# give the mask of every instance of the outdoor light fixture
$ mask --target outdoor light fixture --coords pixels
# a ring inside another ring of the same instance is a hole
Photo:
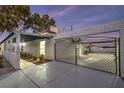
[[[72,42],[75,44],[75,48],[79,48],[79,46],[80,38],[78,37],[74,37],[73,39],[72,37]]]
[[[80,42],[80,38],[78,37],[74,37],[73,39],[72,37],[72,42],[75,43],[79,43]]]

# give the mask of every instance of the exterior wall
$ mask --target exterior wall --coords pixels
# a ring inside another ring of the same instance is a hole
[[[45,54],[45,58],[50,60],[54,60],[54,41],[55,43],[54,38],[49,38],[51,39],[46,39],[46,43],[45,47],[46,46],[45,50],[46,56]]]
[[[33,41],[25,42],[24,51],[25,52],[33,54],[40,55],[40,41],[43,41],[41,40],[35,40]]]
[[[20,48],[19,44],[20,42],[20,33],[16,33],[16,34],[12,36],[5,41],[4,42],[4,49],[2,54],[7,61],[16,69],[20,69],[20,50],[19,52]],[[13,38],[17,38],[16,39],[15,45],[13,42]],[[13,52],[13,48],[14,46],[14,50]],[[8,43],[9,40],[10,43]]]
[[[20,61],[20,56],[19,55],[14,53],[10,53],[9,51],[3,51],[3,55],[8,62],[16,69],[20,69],[20,64],[19,59]]]
[[[120,59],[121,71],[121,75],[124,79],[124,30],[123,28],[120,32]]]
[[[24,52],[27,52],[33,54],[40,55],[40,42],[44,40],[46,41],[45,46],[45,58],[49,60],[54,60],[54,42],[53,38],[49,38],[51,39],[41,39],[32,41],[26,42],[24,48]]]

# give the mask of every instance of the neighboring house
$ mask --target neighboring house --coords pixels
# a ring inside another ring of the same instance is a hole
[[[45,58],[48,59],[62,61],[64,62],[82,66],[85,67],[91,68],[93,69],[111,73],[124,77],[124,28],[124,21],[122,20],[120,21],[116,21],[108,24],[100,25],[88,28],[82,28],[84,29],[68,32],[62,32],[55,35],[41,34],[40,33],[34,34],[23,32],[19,33],[21,32],[11,33],[3,42],[2,40],[3,47],[4,45],[3,55],[12,65],[15,69],[20,69],[20,50],[22,45],[25,49],[23,51],[36,54],[45,54]]]

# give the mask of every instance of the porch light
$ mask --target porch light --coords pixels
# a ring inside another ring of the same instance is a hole
[[[79,48],[79,46],[80,38],[78,37],[74,37],[73,39],[72,37],[72,42],[75,44],[75,48]]]
[[[75,43],[79,43],[80,42],[80,38],[78,37],[74,37],[73,39],[72,37],[72,42]]]

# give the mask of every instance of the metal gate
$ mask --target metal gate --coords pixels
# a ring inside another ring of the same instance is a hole
[[[63,39],[56,41],[55,48],[55,59],[59,61],[63,61],[64,62],[73,64],[78,65],[85,67],[91,68],[93,69],[102,71],[114,74],[119,74],[119,39],[117,38],[98,37],[96,37],[88,36],[90,37],[85,37],[69,38]]]
[[[75,52],[74,43],[72,42],[72,38],[70,38],[68,39],[58,40],[55,44],[55,59],[59,61],[67,62],[68,63],[75,64],[76,57],[74,56],[76,56]]]

